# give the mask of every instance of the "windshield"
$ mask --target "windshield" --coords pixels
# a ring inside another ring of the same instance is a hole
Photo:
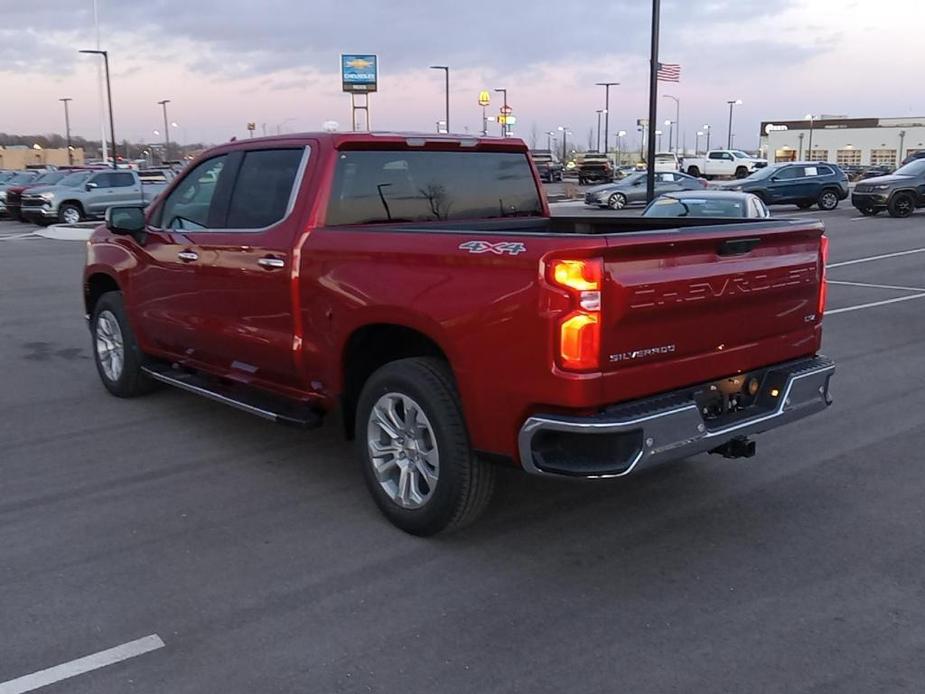
[[[760,168],[741,181],[742,182],[760,180],[771,176],[785,166],[786,164],[781,165],[774,165]]]
[[[523,153],[421,151],[397,150],[393,151],[344,151],[339,154],[327,213],[327,225],[337,225],[400,222],[417,222],[541,215],[542,206],[527,155]]]
[[[740,218],[745,216],[745,205],[743,200],[716,198],[687,198],[679,199],[668,197],[663,197],[654,201],[644,212],[643,217],[695,217],[718,218]]]
[[[56,171],[46,173],[39,176],[33,180],[34,184],[52,185],[57,183],[65,177],[65,173]]]
[[[917,159],[901,167],[894,172],[894,175],[915,176],[925,173],[925,159]]]
[[[738,150],[730,150],[734,157],[740,159],[750,158],[750,155],[749,155],[742,151]]]
[[[8,185],[12,186],[29,183],[35,180],[36,176],[34,172],[25,172],[23,173],[17,173],[5,182]]]
[[[59,185],[65,187],[77,187],[83,184],[90,176],[94,172],[88,171],[79,171],[67,175],[57,183]]]

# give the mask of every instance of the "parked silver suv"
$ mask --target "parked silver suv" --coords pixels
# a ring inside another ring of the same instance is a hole
[[[58,185],[28,190],[22,201],[22,216],[41,225],[56,221],[71,224],[87,219],[103,218],[107,209],[114,206],[135,205],[147,206],[166,186],[166,180],[151,180],[135,171],[119,170],[103,170],[92,172],[78,172],[62,180]],[[84,179],[73,178],[84,174]]]

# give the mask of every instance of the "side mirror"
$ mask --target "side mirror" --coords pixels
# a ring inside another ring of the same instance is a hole
[[[85,190],[88,192],[93,190],[97,188],[98,184],[94,182],[90,181],[92,182],[87,182],[85,185]]]
[[[114,234],[132,236],[139,243],[143,243],[145,232],[145,216],[143,207],[124,206],[122,207],[109,207],[105,213],[105,220],[106,228]]]

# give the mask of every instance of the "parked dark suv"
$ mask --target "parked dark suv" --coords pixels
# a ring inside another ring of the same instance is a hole
[[[781,204],[795,204],[801,209],[807,209],[816,203],[821,210],[834,210],[840,202],[848,197],[849,191],[847,175],[836,165],[827,163],[799,162],[775,165],[759,169],[747,178],[741,180],[730,186],[721,186],[727,190],[739,190],[752,193],[759,197],[768,205]]]
[[[539,174],[542,181],[551,183],[563,180],[563,167],[550,150],[531,150],[530,155],[537,168]]]
[[[925,207],[925,157],[910,161],[890,175],[867,179],[856,184],[852,197],[852,205],[865,215],[872,216],[885,209],[894,217],[909,217],[918,207]]]

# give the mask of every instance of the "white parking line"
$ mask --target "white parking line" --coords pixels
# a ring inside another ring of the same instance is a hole
[[[925,298],[925,293],[921,293],[875,302],[825,311],[825,316],[865,309],[901,302],[917,299]],[[2,689],[0,689],[0,694],[3,694]]]
[[[11,680],[0,684],[0,694],[22,694],[98,669],[162,648],[166,645],[156,633],[142,638],[59,665]]]
[[[910,250],[880,255],[835,263],[829,264],[828,263],[827,268],[834,268],[886,259],[925,252],[925,248],[919,248]]]
[[[925,292],[925,288],[878,284],[866,283],[860,282],[844,281],[828,280],[828,284],[851,286],[866,288],[882,289],[887,290],[895,290],[917,292]]]

